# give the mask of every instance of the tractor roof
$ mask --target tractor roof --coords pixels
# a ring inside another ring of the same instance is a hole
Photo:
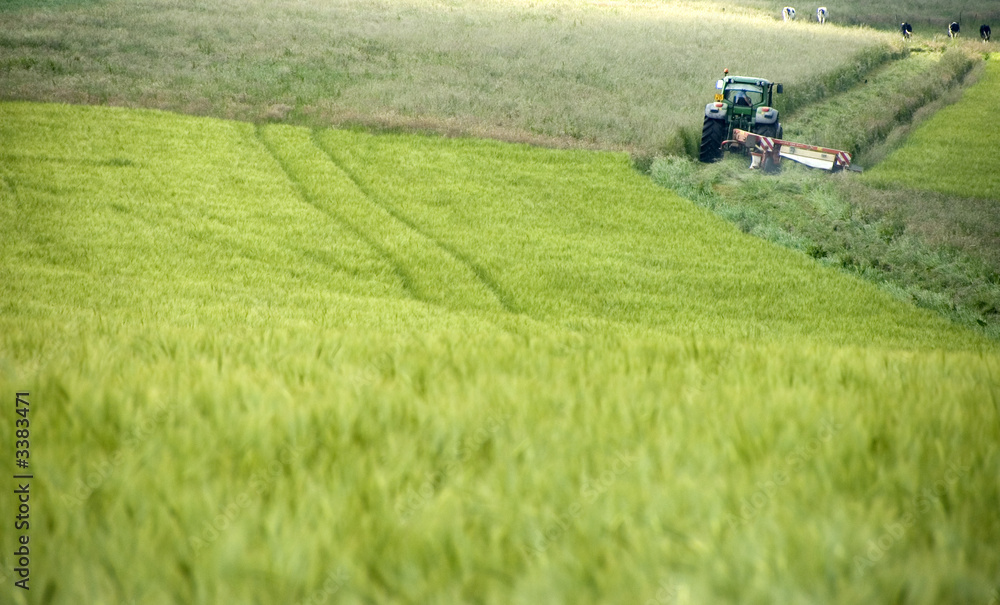
[[[754,84],[760,86],[765,87],[771,84],[771,82],[765,79],[753,77],[733,76],[726,76],[724,79],[727,84],[731,83]]]

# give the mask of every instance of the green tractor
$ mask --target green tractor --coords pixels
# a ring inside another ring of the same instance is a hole
[[[767,137],[782,139],[782,127],[778,120],[778,111],[772,106],[772,93],[782,93],[782,84],[776,84],[764,79],[752,77],[730,76],[726,68],[724,78],[717,81],[715,101],[706,105],[699,159],[703,162],[713,162],[721,159],[723,153],[722,142],[732,139],[733,130],[737,128]]]

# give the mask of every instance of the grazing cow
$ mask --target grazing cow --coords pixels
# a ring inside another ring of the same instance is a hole
[[[782,10],[782,16],[784,21],[788,21],[795,20],[796,12],[794,8],[786,6]]]
[[[912,35],[912,28],[910,24],[906,22],[902,22],[900,27],[903,37],[909,39]]]
[[[989,25],[983,24],[980,28],[980,35],[983,42],[989,42],[991,34],[991,29]]]
[[[960,25],[956,22],[952,22],[948,28],[948,34],[950,38],[954,38],[959,36],[960,32]]]
[[[818,7],[816,13],[816,17],[819,24],[824,24],[828,15],[828,11],[826,7]]]

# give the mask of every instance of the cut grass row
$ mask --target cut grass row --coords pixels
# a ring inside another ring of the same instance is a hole
[[[316,601],[501,603],[647,601],[667,592],[692,602],[885,602],[907,593],[942,602],[990,596],[999,559],[997,518],[998,360],[995,345],[858,281],[744,234],[640,176],[622,154],[560,151],[474,140],[267,127],[146,111],[0,103],[2,145],[2,278],[13,287],[0,291],[0,392],[32,392],[32,460],[39,503],[31,543],[58,544],[33,555],[33,588],[50,602],[257,603]],[[2,553],[14,553],[11,531],[4,531]],[[1,570],[11,576],[11,555],[0,553]],[[11,499],[2,499],[0,514],[11,519]],[[3,414],[0,430],[12,431],[12,415]]]

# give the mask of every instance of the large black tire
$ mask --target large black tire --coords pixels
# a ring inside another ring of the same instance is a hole
[[[726,131],[726,122],[722,119],[714,119],[707,117],[704,120],[699,158],[701,162],[711,163],[717,161],[722,158],[723,154],[721,147],[722,143],[725,139]]]
[[[773,138],[780,138],[779,127],[777,123],[775,124],[754,126],[753,132],[762,136]]]
[[[780,124],[776,123],[768,125],[759,125],[754,127],[754,132],[764,137],[780,139],[782,136],[782,130]],[[764,173],[776,173],[780,171],[780,165],[776,165],[769,157],[764,157],[761,168]]]

